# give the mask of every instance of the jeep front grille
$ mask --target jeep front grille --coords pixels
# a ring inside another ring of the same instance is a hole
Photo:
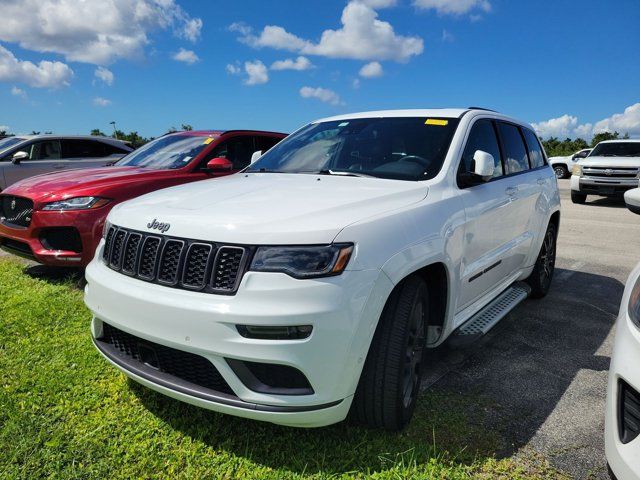
[[[8,195],[2,195],[0,198],[0,216],[5,224],[24,228],[30,226],[34,205],[32,200],[20,197]]]
[[[150,234],[112,226],[107,233],[102,257],[104,262],[110,268],[123,274],[145,281],[171,287],[210,293],[231,295],[235,294],[246,268],[252,248],[246,246],[226,245],[209,242]]]

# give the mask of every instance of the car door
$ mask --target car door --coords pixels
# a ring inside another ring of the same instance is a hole
[[[457,313],[467,307],[497,284],[509,274],[509,249],[514,237],[514,206],[510,180],[505,176],[503,157],[498,139],[495,122],[491,119],[478,119],[471,127],[464,149],[460,165],[459,178],[465,173],[471,172],[474,153],[479,150],[489,153],[494,157],[494,176],[489,181],[467,187],[459,180],[460,194],[464,207],[466,216],[460,291],[457,303]]]
[[[115,159],[107,157],[108,153],[103,142],[87,139],[62,139],[62,158],[63,168],[71,169],[80,168],[91,168],[104,166],[113,161]]]
[[[20,149],[12,153],[12,156],[19,151],[27,152],[27,158],[23,159],[19,163],[14,163],[10,161],[4,166],[4,173],[6,185],[8,186],[20,180],[37,175],[56,171],[64,168],[61,158],[61,146],[60,139],[48,139],[36,140],[20,147]]]

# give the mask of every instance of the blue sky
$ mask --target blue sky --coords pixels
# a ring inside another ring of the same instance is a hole
[[[120,129],[154,137],[185,122],[197,128],[251,128],[290,131],[315,118],[360,110],[478,105],[496,109],[534,123],[542,135],[590,137],[594,131],[614,128],[640,137],[640,2],[636,0],[603,1],[451,0],[368,0],[278,1],[249,0],[230,2],[183,0],[96,0],[88,7],[79,0],[2,0],[3,26],[0,36],[0,124],[15,133],[50,130],[59,133],[87,133],[94,127],[109,133],[112,119]]]

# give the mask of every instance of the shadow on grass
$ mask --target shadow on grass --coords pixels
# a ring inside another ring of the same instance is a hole
[[[54,284],[64,284],[76,286],[78,288],[83,288],[86,283],[84,275],[84,269],[68,267],[59,267],[36,264],[25,266],[23,272],[28,276],[32,278],[45,281]]]
[[[435,457],[443,463],[453,462],[468,465],[480,457],[492,456],[501,446],[497,437],[484,429],[481,418],[473,412],[478,412],[478,399],[451,393],[422,393],[412,422],[403,432],[393,433],[356,427],[345,422],[324,428],[304,429],[286,427],[219,414],[182,403],[145,388],[130,380],[129,386],[149,411],[196,441],[203,442],[216,451],[224,451],[275,469],[284,469],[296,473],[309,473],[337,474],[352,472],[364,474],[385,470],[398,465],[404,466],[425,464]]]

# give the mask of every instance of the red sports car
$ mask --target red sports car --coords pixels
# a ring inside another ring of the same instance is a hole
[[[284,138],[285,134],[269,132],[232,130],[228,131],[192,131],[169,134],[150,142],[108,167],[94,169],[74,170],[37,176],[16,183],[0,193],[0,248],[47,265],[84,267],[90,262],[100,240],[105,219],[111,208],[121,202],[162,188],[234,173],[249,165],[253,152],[267,150]]]

